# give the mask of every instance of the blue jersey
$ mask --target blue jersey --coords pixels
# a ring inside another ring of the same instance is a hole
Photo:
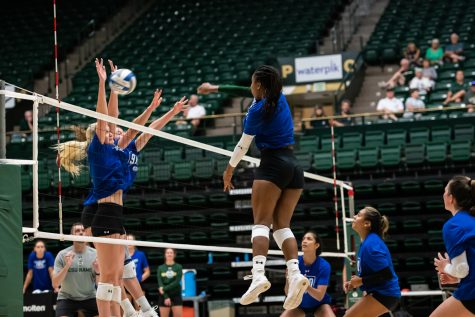
[[[95,203],[100,199],[110,196],[119,190],[127,190],[127,174],[124,167],[129,158],[128,153],[114,144],[101,144],[96,134],[95,134],[92,141],[88,147],[87,151],[90,171],[90,175],[92,182],[92,190],[83,205],[90,205]]]
[[[243,132],[246,134],[255,136],[255,141],[258,148],[262,150],[264,148],[273,149],[281,148],[294,143],[293,123],[290,108],[284,95],[281,94],[276,106],[274,114],[269,118],[265,118],[264,107],[265,99],[260,100],[258,101],[254,100],[247,113],[243,123]]]
[[[128,155],[128,159],[125,166],[127,175],[127,188],[130,188],[133,184],[137,174],[138,168],[139,151],[137,150],[135,140],[133,140],[126,148],[125,150],[127,155]]]
[[[136,249],[134,253],[131,257],[135,264],[137,280],[142,283],[142,276],[144,269],[149,267],[149,265],[145,255],[144,252],[137,250]]]
[[[32,251],[30,254],[28,260],[28,269],[31,269],[33,273],[32,283],[33,285],[33,290],[52,290],[52,284],[51,279],[49,273],[49,268],[54,268],[54,257],[50,252],[46,251],[41,259],[36,256],[36,252]]]
[[[299,256],[299,268],[301,273],[307,277],[310,283],[310,287],[316,288],[320,285],[328,285],[330,277],[331,272],[331,268],[329,263],[323,258],[319,257],[309,266],[304,265],[303,256]],[[301,303],[298,307],[305,309],[312,308],[316,308],[323,304],[331,304],[331,299],[330,294],[326,293],[321,301],[316,300],[316,299],[306,292],[305,293]]]
[[[448,255],[452,259],[460,255],[465,251],[469,267],[469,273],[466,277],[462,279],[457,289],[453,294],[456,299],[461,300],[475,300],[475,217],[464,211],[459,211],[443,225],[443,236]]]
[[[392,279],[378,285],[372,286],[361,285],[361,290],[368,293],[375,292],[379,294],[387,296],[400,297],[400,288],[398,284],[398,278],[394,270],[390,253],[383,240],[376,233],[370,233],[361,244],[358,253],[357,262],[358,276],[363,277],[372,275],[377,272],[389,267],[393,275]]]

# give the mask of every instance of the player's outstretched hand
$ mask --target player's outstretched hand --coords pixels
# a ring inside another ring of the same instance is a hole
[[[177,114],[184,110],[184,107],[187,105],[188,99],[186,99],[186,96],[184,96],[178,101],[177,101],[173,107],[173,112],[175,116]]]
[[[100,82],[104,83],[106,81],[107,77],[106,71],[103,62],[102,58],[99,60],[97,57],[95,60],[96,71],[97,71]]]

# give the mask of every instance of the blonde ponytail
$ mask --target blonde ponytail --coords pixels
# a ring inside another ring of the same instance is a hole
[[[59,152],[59,156],[61,165],[64,169],[75,177],[79,176],[83,167],[81,161],[85,159],[87,155],[87,148],[91,141],[94,135],[95,131],[96,124],[91,124],[88,128],[85,133],[86,141],[70,141],[58,144],[51,148]]]

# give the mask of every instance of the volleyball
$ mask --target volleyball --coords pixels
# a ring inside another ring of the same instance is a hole
[[[125,95],[129,94],[135,90],[136,84],[136,78],[134,74],[131,70],[127,69],[118,69],[112,73],[110,77],[109,84],[111,90],[120,95]]]

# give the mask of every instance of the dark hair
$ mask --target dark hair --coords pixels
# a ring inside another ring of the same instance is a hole
[[[471,215],[475,216],[475,181],[468,177],[464,176],[455,176],[448,182],[448,191],[454,198],[456,202],[457,206],[463,210],[469,211]]]
[[[71,226],[70,231],[71,234],[75,233],[73,231],[74,227],[79,226],[84,226],[81,222],[77,222],[75,224],[74,222]]]
[[[389,228],[389,221],[387,217],[386,216],[382,216],[378,210],[373,207],[367,206],[368,207],[364,207],[365,212],[364,216],[365,220],[369,221],[371,225],[370,232],[376,233],[377,234],[382,238],[384,239],[387,232]]]
[[[305,236],[307,234],[311,234],[315,240],[319,245],[319,248],[316,249],[316,256],[319,256],[322,252],[322,244],[321,240],[319,236],[315,231],[311,230],[309,230],[303,235]]]
[[[165,248],[164,250],[164,254],[165,254],[167,250],[172,250],[175,255],[176,255],[176,250],[170,247],[169,248]]]
[[[412,95],[414,92],[419,91],[417,88],[413,88],[409,90],[409,95]]]
[[[260,83],[264,90],[264,94],[265,102],[263,109],[264,109],[264,118],[268,119],[272,117],[276,110],[278,101],[281,93],[283,84],[278,70],[273,67],[266,65],[262,65],[256,69],[253,75],[255,81]]]
[[[37,239],[34,244],[34,247],[36,247],[38,243],[41,243],[39,242],[43,243],[43,244],[46,250],[46,245],[44,241],[40,239]]]

